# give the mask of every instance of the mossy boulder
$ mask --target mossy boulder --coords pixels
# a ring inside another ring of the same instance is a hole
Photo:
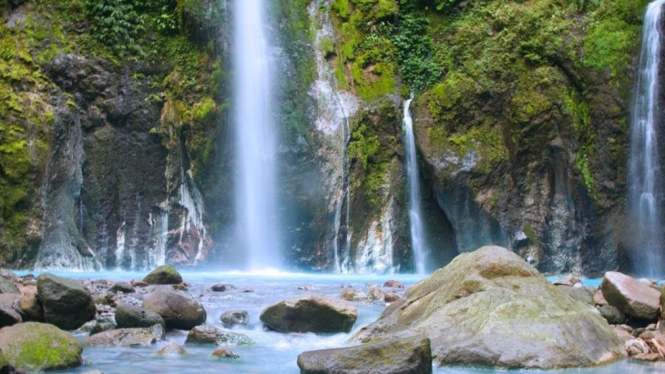
[[[324,333],[349,332],[356,321],[358,314],[356,307],[346,301],[312,295],[279,302],[263,310],[259,319],[270,329],[280,332],[307,332]]]
[[[176,269],[171,266],[167,265],[163,265],[158,267],[151,272],[145,277],[144,277],[143,281],[149,284],[161,285],[174,284],[178,284],[182,282],[182,277]]]
[[[87,288],[80,282],[76,280],[64,278],[47,273],[43,273],[37,279],[37,292],[38,298],[43,307],[45,322],[66,330],[73,330],[79,328],[86,322],[94,319],[96,312],[96,308],[91,294]]]
[[[360,374],[371,372],[386,374],[432,374],[432,357],[429,339],[412,338],[410,339],[393,339],[346,348],[330,349],[303,352],[298,357],[297,364],[303,374],[331,374],[335,373]]]
[[[405,298],[392,304],[379,319],[361,332],[358,338],[364,341],[370,341],[396,337],[425,336],[431,340],[433,354],[441,365],[471,365],[510,368],[534,368],[547,369],[601,365],[624,358],[622,343],[594,307],[585,305],[575,300],[554,286],[516,254],[502,247],[488,246],[459,256],[448,265],[407,290]]]
[[[28,322],[0,329],[0,349],[4,354],[9,364],[16,368],[32,372],[40,371],[60,370],[80,366],[82,362],[82,344],[70,334],[50,324]]]
[[[142,306],[145,309],[156,313],[163,318],[167,329],[174,329],[189,330],[205,322],[207,317],[206,311],[202,305],[186,293],[174,290],[170,287],[164,286],[155,289],[144,298]]]

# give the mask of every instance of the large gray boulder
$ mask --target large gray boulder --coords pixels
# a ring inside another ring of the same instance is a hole
[[[415,336],[427,336],[431,342],[433,355],[440,364],[486,366],[508,368],[537,368],[546,369],[600,365],[623,358],[622,343],[594,307],[578,302],[554,286],[516,254],[502,247],[488,246],[459,256],[446,266],[407,290],[404,298],[392,304],[378,320],[361,331],[357,337],[364,342]]]
[[[627,315],[641,319],[652,321],[657,320],[660,309],[660,292],[654,289],[648,285],[622,273],[616,272],[607,272],[604,276],[600,287],[607,302],[620,310]]]
[[[254,341],[246,335],[228,331],[221,330],[212,326],[196,326],[188,334],[185,343],[188,344],[201,344],[220,345],[224,344],[229,345],[252,346],[256,344]]]
[[[356,307],[346,301],[324,297],[310,295],[279,302],[263,310],[259,318],[270,329],[280,332],[305,332],[326,333],[349,332],[357,319],[358,313]]]
[[[189,330],[205,322],[207,317],[206,311],[202,305],[186,293],[165,286],[156,288],[145,297],[142,305],[144,309],[154,312],[163,318],[167,329],[174,329]]]
[[[122,303],[117,306],[115,316],[115,320],[118,328],[127,328],[150,327],[156,324],[160,325],[165,329],[166,327],[164,319],[158,314],[150,310],[145,309],[139,306],[125,303]]]
[[[82,352],[83,348],[80,342],[70,334],[50,324],[27,322],[0,329],[0,351],[3,352],[9,364],[15,368],[33,372],[65,369],[80,366],[82,362]]]
[[[42,305],[44,316],[44,321],[65,330],[73,330],[79,328],[86,322],[94,319],[96,312],[96,308],[91,294],[88,290],[81,282],[56,276],[48,273],[43,273],[37,279],[37,290],[38,298]]]
[[[16,307],[20,298],[20,295],[14,294],[0,294],[0,328],[13,325],[22,322],[22,318],[19,312]]]
[[[183,281],[181,276],[177,270],[171,266],[167,265],[163,265],[156,268],[143,279],[143,281],[149,284],[158,285],[163,285],[178,284]]]
[[[164,331],[162,326],[158,324],[148,328],[124,328],[100,332],[89,337],[85,342],[85,346],[106,346],[129,347],[146,347],[150,346],[162,338]]]
[[[303,352],[298,357],[297,363],[302,374],[365,374],[369,373],[394,374],[432,374],[432,358],[429,339],[411,338],[409,339],[390,339],[347,348],[329,349]]]

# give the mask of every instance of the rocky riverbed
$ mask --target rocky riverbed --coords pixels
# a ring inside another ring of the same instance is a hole
[[[107,373],[130,370],[121,365],[135,364],[135,372],[150,372],[163,365],[170,367],[205,365],[226,368],[236,372],[366,372],[369,367],[384,373],[426,373],[443,370],[438,365],[473,365],[479,367],[529,367],[549,369],[598,365],[629,358],[643,362],[662,361],[665,354],[662,321],[662,299],[659,285],[609,271],[598,287],[588,288],[572,276],[550,283],[513,253],[495,246],[464,255],[412,287],[416,277],[395,276],[404,282],[390,281],[390,276],[316,276],[279,274],[256,281],[242,274],[181,275],[169,267],[158,268],[148,276],[104,274],[106,279],[94,279],[92,274],[80,274],[73,279],[46,273],[35,276],[1,271],[0,284],[0,365],[27,371],[66,369],[73,373],[100,370]],[[658,370],[658,363],[648,363],[643,370]]]

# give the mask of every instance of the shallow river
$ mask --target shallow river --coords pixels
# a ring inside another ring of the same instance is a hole
[[[348,340],[359,328],[373,322],[386,306],[372,303],[356,303],[359,315],[353,331],[348,334],[321,335],[296,333],[286,334],[264,331],[259,320],[260,313],[265,307],[284,299],[307,294],[314,294],[338,297],[343,287],[361,288],[367,292],[370,284],[382,285],[388,279],[398,280],[408,287],[420,280],[423,276],[411,275],[332,275],[283,273],[255,274],[228,272],[182,272],[183,279],[190,284],[190,293],[202,302],[207,312],[207,324],[222,328],[219,318],[223,311],[242,309],[249,311],[250,321],[248,326],[232,330],[248,335],[258,344],[252,347],[230,347],[242,358],[235,360],[222,360],[211,358],[213,347],[208,347],[184,345],[186,332],[168,332],[166,341],[161,341],[149,348],[85,348],[83,354],[85,364],[78,368],[57,373],[81,373],[97,369],[107,374],[116,373],[170,373],[195,374],[218,373],[276,373],[299,374],[296,358],[302,351],[346,346],[351,344]],[[665,373],[665,365],[641,364],[625,362],[594,369],[579,369],[555,371],[518,371],[522,373],[564,374],[571,373],[598,374],[640,374]],[[107,279],[113,281],[141,280],[147,273],[114,272],[74,273],[53,272],[61,276],[80,279]],[[461,367],[443,367],[433,370],[439,374],[469,374],[510,373],[515,371],[490,370]],[[170,341],[183,345],[189,354],[182,357],[159,357],[155,353]],[[207,290],[215,283],[233,284],[238,290],[228,292],[212,293]],[[313,290],[305,291],[297,288],[306,284]],[[241,292],[250,287],[254,292]],[[22,276],[26,272],[15,272]]]

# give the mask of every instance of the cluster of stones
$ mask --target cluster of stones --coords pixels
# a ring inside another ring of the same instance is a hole
[[[648,361],[665,361],[665,327],[662,323],[665,319],[665,288],[659,286],[656,282],[646,279],[635,279],[619,272],[607,272],[604,277],[598,290],[594,293],[593,302],[603,316],[613,327],[618,336],[624,341],[624,347],[628,356],[632,359]]]
[[[81,365],[83,346],[121,346],[132,347],[149,346],[164,338],[168,329],[190,330],[186,344],[212,344],[218,347],[211,355],[222,358],[238,358],[227,345],[252,345],[251,339],[243,335],[201,325],[206,322],[207,314],[202,304],[185,292],[188,286],[177,271],[169,266],[160,266],[140,281],[113,284],[104,280],[82,282],[45,273],[36,278],[32,276],[18,277],[7,271],[0,272],[0,372],[44,371],[65,369]],[[247,323],[248,317],[244,311],[229,311],[220,317],[225,326]],[[170,344],[159,350],[158,355],[187,355],[185,349],[174,344]],[[82,343],[73,335],[90,334]],[[204,336],[215,336],[214,340]]]
[[[368,285],[368,289],[343,288],[339,299],[310,294],[316,288],[306,285],[299,287],[306,295],[269,305],[259,316],[265,328],[284,333],[334,333],[351,331],[358,317],[355,302],[384,302],[389,306],[377,321],[361,329],[354,337],[359,346],[304,352],[299,355],[297,362],[302,374],[319,373],[364,373],[368,372],[430,374],[433,364],[548,369],[602,365],[627,357],[652,361],[665,358],[664,319],[665,292],[654,282],[634,279],[618,272],[607,272],[599,288],[587,288],[573,278],[551,283],[516,254],[502,247],[484,247],[474,252],[460,255],[448,265],[405,291],[401,283],[390,281],[379,287]],[[246,335],[204,324],[208,316],[203,306],[186,292],[189,286],[172,267],[159,267],[140,282],[110,284],[106,281],[89,281],[84,283],[43,273],[37,278],[18,278],[8,273],[0,273],[0,368],[4,366],[31,371],[55,370],[80,365],[83,346],[149,346],[162,339],[167,329],[189,330],[185,344],[214,345],[213,356],[225,359],[239,358],[229,346],[255,345]],[[250,317],[245,310],[231,310],[223,313],[219,319],[225,328],[248,324]],[[185,355],[187,351],[173,342],[159,350],[158,355]],[[219,283],[211,288],[212,292],[237,291],[233,285]],[[82,346],[68,331],[90,331]],[[50,347],[58,347],[58,354],[48,354]]]

